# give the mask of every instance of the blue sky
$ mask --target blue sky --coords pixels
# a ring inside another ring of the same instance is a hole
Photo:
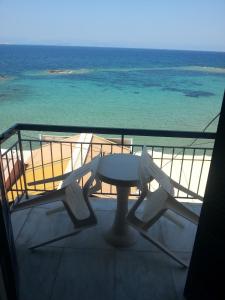
[[[0,43],[31,44],[81,45],[96,46],[174,49],[208,50],[225,51],[225,0],[103,0],[0,0]]]

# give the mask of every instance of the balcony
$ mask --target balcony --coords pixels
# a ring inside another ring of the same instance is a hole
[[[64,211],[49,216],[45,213],[50,209],[60,207],[60,202],[38,206],[25,210],[14,212],[13,210],[17,203],[27,198],[32,198],[37,194],[57,188],[58,183],[29,186],[29,182],[54,176],[68,172],[89,161],[99,153],[105,155],[112,153],[139,153],[145,144],[151,153],[156,164],[162,168],[169,176],[189,189],[203,197],[211,158],[214,137],[214,133],[201,133],[95,128],[87,128],[18,124],[1,136],[1,166],[3,171],[3,160],[4,164],[3,180],[6,192],[5,197],[10,205],[12,222],[20,275],[20,300],[33,299],[136,299],[183,299],[183,291],[186,279],[187,271],[139,235],[135,245],[128,248],[115,248],[109,245],[104,239],[104,234],[113,222],[116,206],[116,196],[115,187],[104,184],[99,193],[92,196],[91,202],[98,218],[98,223],[95,227],[85,230],[80,234],[41,248],[32,252],[27,248],[32,245],[72,231],[73,225]],[[177,215],[178,226],[163,217],[149,230],[149,234],[161,242],[180,257],[187,261],[191,259],[191,254],[196,231],[196,226]],[[201,202],[177,190],[176,197],[195,212],[200,213],[201,207]],[[128,206],[132,206],[139,193],[138,189],[132,189]],[[198,146],[192,145],[189,139],[198,138],[202,141]],[[94,133],[89,141],[87,136],[81,141],[80,135],[84,133]],[[43,132],[51,135],[43,139]],[[42,138],[37,138],[37,132],[42,134]],[[63,133],[66,137],[58,136]]]

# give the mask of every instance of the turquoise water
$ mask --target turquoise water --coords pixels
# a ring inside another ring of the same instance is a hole
[[[22,46],[0,46],[0,131],[5,130],[13,124],[19,122],[41,123],[62,125],[95,126],[133,128],[185,130],[201,130],[220,110],[225,84],[225,53],[155,50],[121,49],[66,47]],[[216,122],[209,128],[210,132],[216,129]],[[56,73],[48,72],[57,69]]]

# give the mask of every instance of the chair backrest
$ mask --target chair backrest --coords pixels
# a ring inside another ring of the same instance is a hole
[[[177,182],[172,179],[155,164],[151,156],[147,151],[146,147],[144,147],[142,152],[140,164],[140,173],[141,181],[145,182],[149,177],[150,173],[152,177],[156,179],[156,180],[164,189],[166,191],[172,196],[174,196],[174,188],[175,188],[193,197],[202,201],[203,201],[203,197],[192,191],[188,188],[185,188],[184,186]]]
[[[174,190],[169,178],[153,161],[152,157],[148,153],[146,147],[144,147],[142,153],[140,160],[139,172],[140,180],[140,185],[139,187],[141,191],[140,197],[132,207],[127,216],[127,220],[133,225],[143,229],[147,229],[154,221],[156,219],[163,213],[166,201],[168,198],[168,194],[172,195],[174,194]],[[156,191],[152,192],[148,190],[147,184],[154,179],[158,182],[160,186]],[[143,213],[138,214],[137,209],[143,205]]]
[[[141,184],[142,186],[148,182],[150,177],[151,178],[155,179],[164,190],[172,196],[174,195],[174,189],[170,179],[153,161],[152,157],[150,155],[147,151],[146,147],[144,147],[142,153],[140,161],[140,172]]]
[[[148,191],[146,199],[144,202],[143,215],[142,213],[141,219],[142,221],[147,222],[152,219],[156,218],[163,213],[166,209],[166,202],[168,198],[168,193],[161,187],[159,187],[156,191],[152,192]]]
[[[73,182],[65,188],[65,197],[63,201],[67,206],[72,214],[79,220],[86,219],[90,216],[90,212],[84,197],[83,192],[83,191],[77,182]]]
[[[66,178],[66,179],[62,186],[65,190],[65,196],[63,200],[64,205],[66,209],[69,214],[71,219],[76,227],[78,228],[92,225],[98,223],[93,210],[89,202],[89,194],[90,188],[95,178],[99,160],[99,156],[92,161],[91,166],[87,169],[84,170],[83,176],[90,172],[91,174],[89,178],[82,189],[77,181],[77,177],[71,172],[70,178]]]

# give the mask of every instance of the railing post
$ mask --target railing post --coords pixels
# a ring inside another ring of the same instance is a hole
[[[123,154],[124,141],[124,134],[121,135],[121,140],[122,152]]]
[[[18,140],[20,152],[21,157],[22,169],[22,174],[24,182],[25,194],[27,200],[29,198],[27,190],[27,185],[25,171],[25,167],[23,153],[23,149],[21,139],[21,133],[19,129],[18,134]]]
[[[2,158],[2,151],[1,153],[2,149],[1,144],[0,145],[0,199],[1,197],[2,201],[6,201],[7,200],[7,196],[6,191],[4,177],[4,172]]]
[[[3,176],[2,161],[1,163],[2,158],[1,156],[1,152],[0,153],[0,199],[1,197],[2,201],[6,201],[7,198],[6,193],[4,182]],[[0,149],[1,150],[1,147]]]
[[[17,261],[15,246],[14,242],[12,226],[10,216],[10,210],[4,183],[3,174],[2,164],[0,162],[0,242],[1,246],[0,257],[0,261],[4,262],[2,265],[0,262],[0,267],[2,271],[3,278],[3,287],[5,292],[4,295],[7,295],[7,299],[13,299],[17,300],[19,292],[19,277]],[[2,295],[0,292],[0,297]],[[1,152],[0,157],[1,159]]]

